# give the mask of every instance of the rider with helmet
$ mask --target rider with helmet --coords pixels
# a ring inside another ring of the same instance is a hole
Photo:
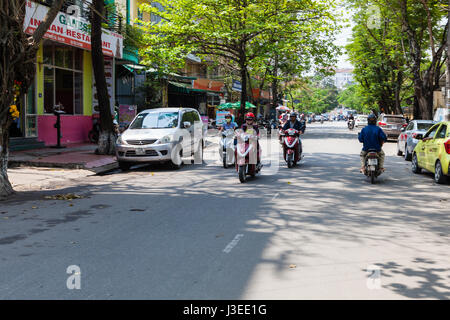
[[[231,129],[235,130],[238,126],[236,122],[232,121],[232,115],[228,113],[228,114],[225,115],[225,122],[219,130],[220,131]]]
[[[365,159],[367,154],[369,150],[374,150],[377,152],[379,160],[379,165],[381,172],[384,172],[384,166],[385,154],[382,149],[382,145],[387,141],[387,137],[381,128],[376,125],[376,118],[375,114],[371,113],[368,117],[368,125],[359,133],[358,138],[361,143],[363,143],[363,148],[360,154],[361,163],[361,167],[360,171],[364,174],[365,166]]]
[[[255,117],[253,113],[250,112],[245,115],[245,122],[241,127],[242,130],[247,133],[250,134],[254,135],[259,139],[259,129],[257,123],[256,125]],[[260,150],[259,141],[257,143],[257,165],[260,166]]]
[[[290,120],[286,122],[282,129],[284,131],[288,130],[288,129],[292,128],[296,130],[301,134],[304,132],[304,126],[302,126],[301,122],[297,120],[297,114],[294,112],[293,111],[290,115]],[[302,143],[300,139],[299,140],[299,152],[301,155],[302,151]],[[280,135],[280,139],[281,141],[281,137]]]

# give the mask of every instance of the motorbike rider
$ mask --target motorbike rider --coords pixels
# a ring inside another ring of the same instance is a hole
[[[353,114],[350,114],[348,118],[348,123],[347,121],[348,127],[350,123],[355,121]]]
[[[365,158],[369,150],[376,150],[378,155],[379,161],[379,165],[381,172],[385,172],[384,166],[385,154],[382,149],[382,145],[387,141],[387,137],[381,128],[376,125],[377,117],[373,113],[368,116],[368,125],[362,129],[358,136],[358,140],[363,144],[363,148],[360,154],[361,164],[361,173],[364,173],[365,167]]]
[[[225,115],[225,123],[220,127],[219,132],[222,131],[230,129],[236,129],[238,126],[236,122],[232,121],[232,117],[229,113]]]
[[[306,127],[306,118],[305,114],[302,113],[300,117],[301,130],[300,130],[302,135],[303,134],[304,134]]]
[[[257,124],[256,123],[254,113],[250,112],[245,115],[245,122],[241,127],[242,130],[247,133],[250,134],[257,136],[258,139],[257,144],[257,166],[260,167],[260,156],[259,135],[259,129]]]
[[[301,133],[304,131],[304,126],[303,128],[301,122],[297,120],[297,114],[294,112],[293,111],[290,115],[290,120],[283,126],[282,130],[285,131],[291,128],[293,128]],[[302,143],[300,139],[299,140],[299,154],[303,153],[302,152]]]

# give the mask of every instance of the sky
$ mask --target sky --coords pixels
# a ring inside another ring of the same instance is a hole
[[[337,39],[333,42],[337,45],[341,46],[345,46],[348,42],[349,38],[350,40],[352,30],[353,22],[351,21],[351,17],[352,13],[343,10],[342,12],[344,13],[344,17],[350,20],[351,27],[345,28],[339,33]],[[340,69],[345,68],[352,68],[351,62],[347,61],[348,57],[345,53],[339,58],[339,59],[337,67]],[[344,25],[344,23],[341,24]]]

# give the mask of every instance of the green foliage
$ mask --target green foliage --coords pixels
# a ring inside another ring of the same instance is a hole
[[[364,89],[359,84],[355,84],[348,87],[339,93],[338,97],[338,101],[340,105],[344,107],[352,110],[356,110],[360,113],[367,113],[374,109],[377,110],[377,106],[367,104],[364,98]]]
[[[338,98],[339,92],[332,82],[327,81],[327,79],[318,74],[312,77],[299,88],[292,95],[295,100],[301,101],[295,105],[295,109],[304,113],[311,112],[316,114],[320,114],[334,109],[339,106]]]
[[[194,53],[200,56],[209,56],[233,66],[239,71],[246,70],[264,73],[266,67],[275,54],[292,63],[286,69],[297,71],[308,69],[312,64],[331,60],[334,51],[330,49],[336,27],[335,17],[331,14],[335,3],[322,0],[303,1],[289,0],[257,0],[239,1],[217,0],[163,0],[158,2],[166,9],[162,11],[149,4],[143,4],[140,9],[161,16],[163,23],[140,22],[145,33],[144,38],[146,45],[140,52],[144,63],[168,71],[174,71],[181,65],[187,54]]]

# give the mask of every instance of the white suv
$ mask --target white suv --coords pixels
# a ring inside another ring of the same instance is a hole
[[[154,162],[170,162],[173,168],[177,169],[181,167],[183,157],[195,155],[195,163],[201,163],[203,154],[204,142],[204,138],[207,130],[201,120],[200,115],[197,110],[189,108],[158,108],[156,109],[148,109],[141,112],[135,117],[129,126],[118,138],[116,144],[116,155],[119,165],[122,170],[128,170],[133,163]]]

